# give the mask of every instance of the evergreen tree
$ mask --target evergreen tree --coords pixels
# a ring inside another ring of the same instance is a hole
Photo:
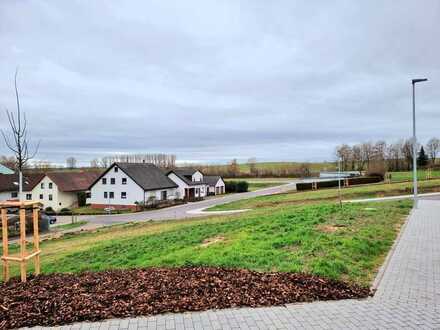
[[[428,164],[428,156],[426,154],[423,146],[421,146],[421,148],[418,154],[417,163],[418,166],[423,167],[427,166]]]

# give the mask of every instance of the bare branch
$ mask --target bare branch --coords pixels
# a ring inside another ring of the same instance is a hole
[[[5,132],[1,131],[1,133],[6,145],[15,155],[18,169],[21,170],[26,164],[30,160],[35,156],[39,149],[40,142],[39,141],[33,153],[30,152],[29,144],[30,138],[29,140],[28,124],[26,114],[21,112],[21,109],[19,91],[17,82],[18,74],[18,69],[17,67],[14,78],[14,84],[16,100],[16,105],[17,109],[15,114],[7,109],[6,108],[6,113],[11,131],[12,137],[10,139]]]

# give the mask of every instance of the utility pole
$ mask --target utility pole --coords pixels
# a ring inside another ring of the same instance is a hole
[[[412,82],[412,111],[413,123],[412,121],[413,127],[412,147],[413,159],[413,178],[414,208],[417,209],[418,207],[418,194],[417,171],[417,146],[416,129],[416,125],[415,102],[415,84],[419,82],[423,82],[428,80],[425,78],[421,79],[413,79]]]

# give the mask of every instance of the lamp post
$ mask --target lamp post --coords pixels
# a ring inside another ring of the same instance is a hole
[[[422,79],[413,79],[412,82],[412,88],[413,122],[413,136],[412,140],[413,162],[413,181],[414,203],[414,208],[418,208],[418,198],[417,175],[417,150],[416,127],[415,104],[415,84],[419,82],[424,82],[428,80],[429,79],[424,78]]]

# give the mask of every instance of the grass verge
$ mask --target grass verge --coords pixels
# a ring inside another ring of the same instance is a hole
[[[274,195],[264,196],[249,199],[245,199],[225,204],[215,206],[206,210],[211,211],[221,211],[243,209],[255,209],[274,205],[287,204],[301,204],[315,202],[322,200],[326,200],[330,201],[338,198],[338,188],[332,188],[330,189],[323,189],[315,191],[295,192]],[[346,200],[349,199],[361,198],[380,197],[409,194],[412,193],[412,183],[408,182],[384,184],[374,184],[344,188],[341,190],[342,198]],[[419,193],[436,192],[440,192],[440,180],[419,181]]]
[[[260,271],[303,272],[335,279],[344,280],[362,285],[369,285],[393,242],[399,229],[410,209],[411,203],[407,201],[381,203],[379,208],[376,204],[356,204],[344,205],[342,211],[337,204],[328,203],[313,205],[274,205],[240,215],[168,222],[115,227],[96,232],[67,236],[60,239],[42,243],[42,273],[93,271],[109,269],[158,266],[174,267],[183,266],[216,266],[232,268],[243,268]],[[13,269],[13,274],[17,274],[19,269]]]
[[[412,181],[413,177],[413,175],[412,171],[403,171],[399,172],[389,172],[391,175],[391,181],[393,182],[397,182]],[[427,171],[425,170],[418,170],[417,173],[418,180],[427,180]],[[431,173],[431,179],[439,179],[440,177],[440,170],[432,170]]]
[[[87,221],[83,220],[82,221],[78,221],[73,223],[64,224],[62,225],[54,226],[53,229],[58,230],[67,230],[77,228],[82,226],[88,223]]]

